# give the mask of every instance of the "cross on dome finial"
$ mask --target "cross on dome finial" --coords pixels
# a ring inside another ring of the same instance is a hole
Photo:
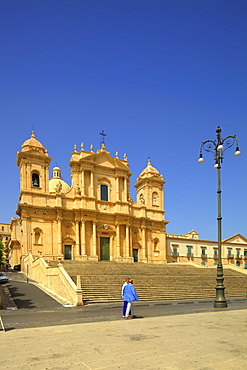
[[[151,161],[149,156],[148,158],[148,162],[147,165],[151,165]]]
[[[35,135],[34,129],[34,125],[32,125],[32,132],[31,137],[36,138]]]
[[[106,133],[105,135],[104,130],[101,130],[103,131],[99,134],[101,135],[100,140],[100,145],[102,148],[102,144],[105,144],[105,139]]]

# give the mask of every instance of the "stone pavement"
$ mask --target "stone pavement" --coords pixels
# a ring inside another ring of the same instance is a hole
[[[22,274],[10,274],[10,281],[9,286],[19,309],[15,310],[1,310],[0,315],[6,328],[5,332],[0,329],[1,356],[0,369],[35,369],[39,370],[74,369],[106,369],[113,370],[122,369],[127,370],[164,369],[173,370],[200,369],[204,370],[247,369],[247,300],[242,299],[229,301],[228,309],[213,309],[212,301],[204,302],[157,302],[137,303],[135,307],[137,316],[142,314],[143,318],[128,320],[121,319],[121,303],[66,308],[59,304],[34,285],[25,283],[25,279]]]
[[[153,317],[140,319],[96,322],[25,329],[9,330],[5,332],[0,332],[2,357],[0,367],[2,369],[35,369],[39,370],[50,369],[89,369],[93,370],[100,369],[114,370],[119,369],[129,370],[158,369],[180,370],[193,369],[215,369],[219,370],[232,369],[246,369],[247,359],[247,333],[246,328],[247,310],[219,311],[163,317]]]

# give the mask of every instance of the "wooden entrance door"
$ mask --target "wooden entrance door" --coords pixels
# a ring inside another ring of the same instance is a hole
[[[134,262],[138,262],[138,249],[133,249],[133,254]]]
[[[110,238],[108,237],[100,237],[100,259],[105,261],[109,261],[110,259]]]
[[[72,258],[72,246],[70,245],[65,245],[64,248],[64,259],[67,260],[71,260]]]

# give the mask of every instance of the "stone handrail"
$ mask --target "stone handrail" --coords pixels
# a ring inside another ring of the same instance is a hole
[[[82,291],[80,285],[80,280],[78,276],[77,281],[77,286],[73,281],[63,267],[60,262],[57,267],[50,267],[48,263],[41,257],[35,257],[30,254],[23,258],[22,263],[22,272],[26,274],[27,279],[31,279],[47,288],[63,299],[65,299],[67,304],[71,304],[75,306],[79,306],[83,305],[82,296]]]

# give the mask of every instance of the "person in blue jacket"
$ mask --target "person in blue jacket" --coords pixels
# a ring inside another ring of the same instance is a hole
[[[124,300],[123,304],[122,313],[123,318],[125,318],[126,311],[127,307],[127,304],[128,302]],[[124,299],[123,294],[123,292],[125,287],[129,282],[130,278],[127,278],[125,282],[123,283],[122,288],[122,292],[121,294],[123,299]],[[128,313],[131,314],[131,313],[132,312]]]
[[[133,285],[133,280],[131,279],[130,278],[128,282],[125,286],[123,290],[123,300],[128,302],[127,305],[125,316],[126,319],[131,319],[136,317],[134,314],[133,300],[134,301],[138,301],[138,295]],[[133,316],[132,317],[130,316],[129,318],[130,309],[131,311]]]

